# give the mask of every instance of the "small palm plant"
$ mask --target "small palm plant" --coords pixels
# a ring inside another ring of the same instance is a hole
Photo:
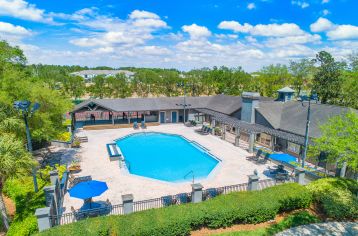
[[[2,218],[3,224],[6,230],[9,228],[9,221],[6,212],[6,210],[2,195],[3,186],[6,180],[11,178],[18,177],[26,175],[30,173],[32,168],[36,163],[33,159],[30,153],[25,150],[24,144],[20,140],[16,139],[14,135],[4,133],[0,137],[0,213]]]

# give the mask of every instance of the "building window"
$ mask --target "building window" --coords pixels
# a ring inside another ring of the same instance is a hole
[[[297,154],[300,154],[300,150],[301,146],[297,144],[290,142],[288,142],[287,150],[290,152]]]

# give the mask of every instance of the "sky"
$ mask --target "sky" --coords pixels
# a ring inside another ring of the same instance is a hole
[[[301,58],[313,58],[318,51],[325,50],[331,53],[339,60],[345,59],[350,54],[358,51],[358,0],[187,0],[59,0],[0,0],[0,39],[6,40],[12,45],[16,45],[23,49],[30,63],[70,65],[126,67],[124,66],[174,68],[182,70],[225,65],[231,67],[241,67],[250,72],[258,70],[263,66],[279,63],[288,64],[290,60],[297,60]]]

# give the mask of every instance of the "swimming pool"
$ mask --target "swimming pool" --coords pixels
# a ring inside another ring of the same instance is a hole
[[[133,174],[160,180],[172,182],[177,182],[192,181],[193,176],[194,174],[195,179],[201,179],[207,177],[220,161],[210,154],[202,147],[193,142],[191,142],[183,137],[178,135],[150,132],[143,132],[130,135],[117,140],[116,141],[124,156],[129,172]]]

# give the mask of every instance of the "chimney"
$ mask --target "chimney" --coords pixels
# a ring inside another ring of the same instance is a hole
[[[249,123],[255,123],[255,108],[259,108],[259,104],[260,94],[256,92],[243,92],[242,97],[242,103],[241,116],[241,120],[245,121]]]

